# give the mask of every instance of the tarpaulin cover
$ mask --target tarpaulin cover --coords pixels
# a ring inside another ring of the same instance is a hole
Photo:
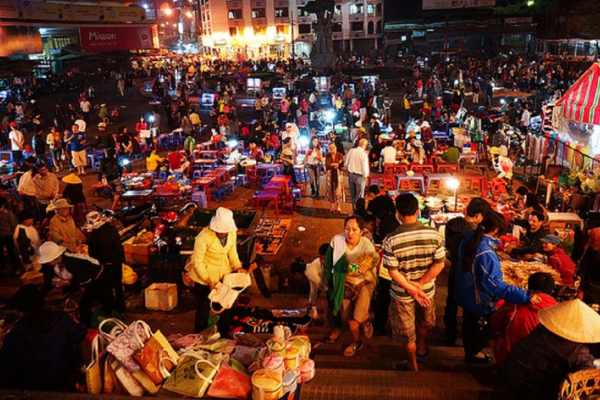
[[[600,125],[600,63],[595,63],[580,77],[556,104],[563,104],[562,117],[574,121],[587,124]]]

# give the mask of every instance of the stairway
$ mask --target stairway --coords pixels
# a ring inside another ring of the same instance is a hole
[[[374,337],[363,340],[364,347],[353,357],[343,357],[343,349],[353,341],[347,327],[343,328],[342,335],[336,344],[317,343],[322,342],[328,331],[327,326],[318,327],[311,326],[308,332],[314,347],[316,375],[312,381],[302,387],[301,400],[334,399],[352,400],[359,399],[396,400],[411,399],[494,400],[505,400],[510,398],[503,379],[494,365],[476,365],[468,364],[463,360],[464,353],[460,339],[454,346],[446,345],[443,329],[443,311],[446,287],[438,286],[436,296],[436,327],[428,333],[429,357],[419,365],[419,372],[409,372],[395,371],[394,366],[405,357],[400,344],[389,337]],[[492,349],[486,349],[486,354],[492,354]]]

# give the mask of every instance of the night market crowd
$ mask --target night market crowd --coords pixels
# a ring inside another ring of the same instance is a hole
[[[141,159],[150,174],[166,173],[168,181],[194,179],[197,146],[204,141],[251,175],[259,163],[277,163],[295,187],[305,180],[313,199],[328,198],[330,214],[340,214],[348,184],[353,213],[344,218],[343,231],[318,248],[318,257],[301,271],[310,284],[310,306],[315,305],[320,292],[326,293],[328,323],[332,329],[324,341],[335,344],[347,326],[353,339],[342,352],[350,358],[363,348],[363,339],[390,334],[403,348],[407,358],[395,367],[414,371],[430,356],[427,334],[436,324],[436,307],[444,307],[445,337],[452,346],[461,335],[465,362],[484,365],[495,361],[501,367],[513,397],[528,399],[554,398],[566,373],[593,368],[600,340],[599,292],[600,221],[590,218],[580,232],[579,246],[567,255],[560,238],[548,230],[548,212],[535,194],[505,174],[498,178],[510,188],[501,197],[471,195],[462,206],[463,214],[447,221],[444,235],[422,218],[421,198],[409,192],[393,193],[370,179],[389,168],[423,166],[435,161],[455,165],[468,147],[457,143],[453,128],[463,126],[473,114],[463,110],[468,104],[491,106],[492,84],[545,93],[566,88],[579,74],[577,70],[548,60],[527,61],[517,58],[502,63],[469,59],[405,65],[413,71],[402,97],[393,96],[386,84],[375,79],[332,80],[326,89],[318,88],[316,80],[286,82],[285,95],[276,99],[260,89],[253,98],[253,121],[240,119],[236,91],[245,91],[245,78],[251,71],[270,70],[269,62],[183,61],[114,74],[118,96],[127,96],[134,76],[157,77],[149,90],[158,104],[131,129],[119,123],[119,109],[91,105],[90,91],[81,92],[78,102],[44,113],[30,96],[6,103],[2,125],[12,157],[15,177],[0,187],[1,276],[22,275],[38,269],[44,277],[39,287],[24,285],[10,303],[21,314],[0,349],[0,386],[71,391],[79,366],[73,345],[83,342],[97,302],[105,312],[127,313],[122,287],[124,254],[119,232],[102,213],[88,210],[81,177],[87,173],[88,151],[103,152],[95,172],[114,195],[113,209],[119,208],[124,176],[129,172],[127,160]],[[236,226],[232,211],[221,206],[207,227],[196,237],[192,258],[185,271],[196,298],[195,332],[200,332],[209,325],[210,293],[231,272],[248,273],[236,251]],[[541,260],[560,275],[560,290],[552,274],[539,271],[528,277],[527,290],[504,281],[501,262],[508,259],[525,262]],[[46,307],[44,299],[58,282],[65,298],[83,289],[78,321]],[[495,163],[507,150],[492,151],[485,143],[483,129],[476,127],[470,137],[480,158]],[[215,92],[209,119],[202,121],[189,93]],[[202,73],[229,70],[236,66],[236,79],[209,88]],[[526,133],[529,127],[528,104],[518,112],[509,108],[506,115]],[[436,296],[436,279],[445,268],[449,271],[448,294],[445,301]],[[161,132],[161,115],[166,115],[169,131],[178,131],[179,141],[167,142],[167,132]],[[522,232],[517,242],[498,247],[508,231]],[[217,325],[222,336],[229,336],[227,310]],[[274,61],[271,69],[289,73],[289,63]],[[55,172],[68,168],[62,193]],[[484,353],[494,337],[494,356]],[[458,329],[458,308],[462,308],[462,327]],[[297,166],[307,174],[297,174]]]

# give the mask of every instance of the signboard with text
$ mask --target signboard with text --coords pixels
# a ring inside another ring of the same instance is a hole
[[[423,10],[433,10],[456,9],[468,8],[481,7],[495,7],[495,0],[423,0]]]
[[[151,49],[158,48],[158,36],[156,26],[151,26],[135,27],[131,26],[127,27],[84,27],[80,28],[81,49],[85,52],[93,52],[146,49]]]
[[[124,6],[113,6],[86,4],[60,3],[55,3],[26,0],[6,0],[0,2],[0,20],[13,20],[36,21],[104,23],[110,22],[127,23],[141,23],[146,22],[146,12],[143,7],[135,6],[130,7]]]

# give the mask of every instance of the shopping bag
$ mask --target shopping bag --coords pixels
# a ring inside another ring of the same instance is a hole
[[[136,380],[131,371],[122,364],[114,357],[110,357],[110,366],[114,372],[115,376],[119,383],[128,394],[135,397],[141,397],[144,393],[144,389],[142,385]]]
[[[100,336],[96,335],[93,340],[92,345],[92,354],[90,363],[86,367],[85,372],[87,393],[97,395],[102,391],[102,368],[101,363],[99,359],[99,346]]]
[[[218,367],[211,362],[205,359],[199,359],[193,356],[187,356],[181,358],[178,365],[162,387],[171,392],[186,396],[197,397],[202,397],[206,392],[213,379],[217,373]]]
[[[170,344],[174,349],[179,350],[184,349],[188,349],[199,343],[203,341],[202,334],[190,334],[186,335],[178,334],[172,334],[167,338]]]
[[[224,276],[222,283],[218,283],[210,293],[208,297],[211,301],[211,309],[214,313],[219,314],[224,310],[232,307],[238,296],[243,290],[251,285],[251,279],[249,274],[243,273],[231,273]],[[218,304],[221,308],[215,311],[214,304]]]
[[[152,381],[156,384],[162,383],[170,374],[166,375],[162,374],[159,366],[161,358],[164,359],[162,363],[164,370],[171,372],[176,365],[179,357],[171,345],[167,340],[160,330],[157,330],[153,335],[139,352],[134,355],[134,359],[147,374]]]
[[[241,372],[235,370],[227,364],[223,364],[220,368],[217,374],[213,380],[207,393],[208,398],[209,397],[228,399],[238,399],[242,400],[247,399],[252,390],[251,377]]]
[[[116,390],[114,371],[112,370],[111,363],[109,357],[106,357],[103,364],[103,380],[102,393],[107,394],[111,394]]]
[[[251,285],[251,279],[250,274],[246,273],[230,273],[223,276],[223,284],[240,291],[247,288]]]
[[[160,390],[160,386],[157,386],[144,370],[142,368],[136,372],[131,372],[132,375],[143,388],[147,392],[154,395]]]
[[[104,340],[107,344],[115,340],[118,335],[127,329],[127,325],[123,323],[120,319],[114,318],[106,318],[99,322],[98,328],[99,334]]]
[[[152,335],[150,327],[143,321],[137,320],[130,325],[111,342],[107,347],[107,351],[113,355],[118,361],[130,371],[135,372],[139,370],[140,368],[139,364],[133,359],[134,354],[141,350]]]

